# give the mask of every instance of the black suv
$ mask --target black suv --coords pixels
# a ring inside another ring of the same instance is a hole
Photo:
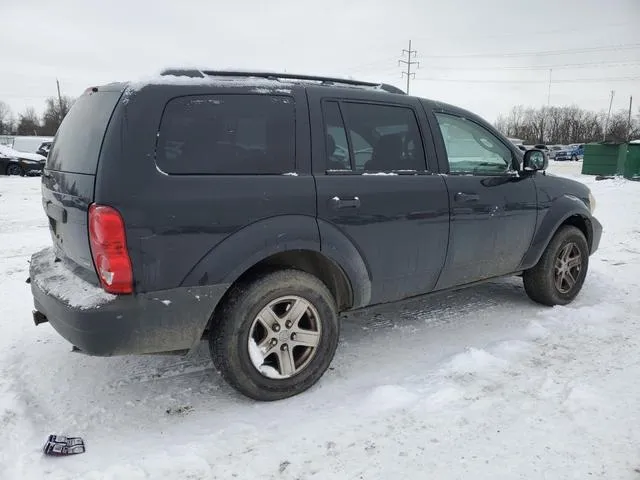
[[[215,365],[231,385],[253,399],[274,400],[298,394],[313,385],[329,366],[339,341],[338,313],[509,275],[522,275],[527,294],[544,305],[566,304],[576,297],[586,277],[589,257],[598,247],[603,228],[593,216],[594,200],[584,184],[546,174],[547,156],[537,149],[523,153],[485,121],[470,112],[442,103],[409,96],[394,87],[347,80],[281,74],[174,70],[145,82],[91,87],[77,100],[58,131],[43,174],[42,199],[54,246],[32,256],[30,271],[36,324],[47,321],[80,351],[99,356],[187,351],[206,336]]]

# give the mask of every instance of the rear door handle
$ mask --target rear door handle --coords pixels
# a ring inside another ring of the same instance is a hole
[[[455,194],[454,199],[455,201],[463,203],[474,202],[479,201],[481,197],[477,194],[472,194],[461,192],[459,192]]]
[[[336,209],[351,208],[359,208],[361,204],[359,197],[346,198],[342,198],[335,196],[330,199],[330,203],[332,208]]]

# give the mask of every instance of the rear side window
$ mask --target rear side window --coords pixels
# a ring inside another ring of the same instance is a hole
[[[163,114],[158,137],[156,162],[159,168],[168,174],[280,174],[295,171],[295,115],[293,98],[286,96],[248,95],[206,95],[175,98],[168,103]]]
[[[408,107],[350,102],[329,102],[324,103],[324,114],[328,148],[327,153],[327,170],[336,170],[351,169],[354,173],[388,172],[400,171],[411,172],[425,171],[426,163],[421,136],[416,117],[412,109]],[[345,148],[349,138],[349,151]]]
[[[53,145],[46,162],[46,168],[59,171],[94,175],[96,172],[99,154],[104,136],[113,111],[121,95],[121,91],[99,91],[85,94],[78,98],[64,119],[56,134]]]

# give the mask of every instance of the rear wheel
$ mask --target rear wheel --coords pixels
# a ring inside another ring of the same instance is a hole
[[[6,170],[6,174],[10,176],[24,176],[24,171],[21,166],[13,163],[8,165]]]
[[[525,291],[531,299],[539,303],[550,306],[567,304],[574,300],[582,288],[588,270],[589,250],[587,241],[583,233],[574,226],[564,226],[556,233],[536,266],[526,271],[523,276]]]
[[[319,380],[329,366],[337,347],[339,332],[339,324],[334,300],[328,288],[317,278],[305,272],[294,270],[282,270],[266,274],[254,280],[235,287],[216,316],[219,320],[211,327],[209,342],[213,362],[227,382],[241,393],[256,400],[271,401],[286,398],[303,392]]]

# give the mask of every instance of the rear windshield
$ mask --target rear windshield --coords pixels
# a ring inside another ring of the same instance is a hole
[[[158,167],[168,174],[279,174],[293,171],[295,167],[295,106],[292,98],[287,96],[249,95],[236,94],[232,95],[211,95],[180,97],[172,99],[166,106],[159,130],[156,159]]]
[[[56,134],[53,145],[46,162],[46,168],[52,170],[95,175],[102,141],[112,113],[121,95],[121,91],[99,91],[85,94],[78,98],[64,119]]]

